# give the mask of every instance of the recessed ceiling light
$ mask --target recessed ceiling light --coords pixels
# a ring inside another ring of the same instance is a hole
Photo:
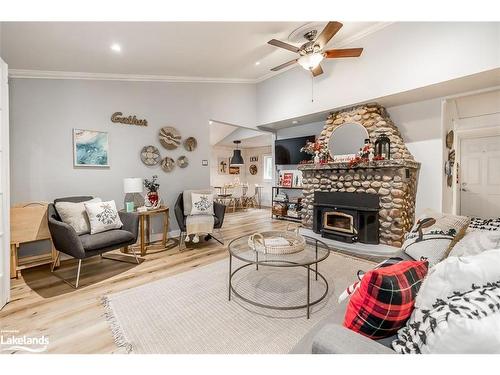
[[[298,120],[294,120],[293,119],[292,124],[298,124]]]
[[[209,120],[209,124],[212,125],[213,123],[213,121],[211,120]]]
[[[110,47],[112,51],[117,52],[121,52],[121,46],[119,44],[115,43],[113,43]]]
[[[260,61],[258,61],[254,64],[257,66],[259,66],[260,65]]]

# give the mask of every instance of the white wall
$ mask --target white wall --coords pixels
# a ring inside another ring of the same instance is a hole
[[[321,122],[317,122],[300,125],[295,126],[278,130],[276,133],[277,140],[292,138],[312,135],[319,136],[324,127],[324,121],[319,121]]]
[[[207,187],[210,183],[209,168],[201,165],[203,159],[210,159],[208,120],[213,117],[239,123],[253,123],[256,114],[252,107],[255,97],[254,89],[251,85],[227,84],[204,84],[75,80],[12,79],[10,84],[11,106],[11,203],[41,200],[48,201],[64,196],[87,194],[115,200],[120,207],[123,203],[122,179],[126,177],[151,177],[154,173],[160,176],[160,196],[172,207],[177,196],[183,189]],[[110,132],[110,169],[79,169],[73,167],[72,143],[72,128],[92,129]],[[169,156],[175,159],[182,154],[189,158],[190,164],[186,169],[177,168],[171,173],[164,173],[159,166],[149,167],[142,164],[139,154],[142,147],[150,144],[155,145],[160,149],[162,157]],[[183,137],[194,136],[198,141],[198,148],[193,152],[187,152],[181,147],[171,152],[162,148],[158,141],[158,130],[165,125],[175,126]],[[110,123],[110,116],[115,110],[148,119],[148,128]],[[177,227],[175,220],[171,220],[173,229]]]
[[[314,102],[311,102],[311,78],[309,73],[299,66],[257,84],[257,121],[261,125],[347,106],[410,90],[499,67],[500,23],[447,22],[425,23],[402,23],[393,24],[354,43],[351,47],[364,47],[362,57],[325,61],[322,65],[325,73],[314,79]]]
[[[443,135],[442,148],[443,158],[447,159],[448,150],[445,144],[445,136],[448,131],[453,130],[455,134],[454,145],[454,149],[456,150],[457,162],[460,163],[458,159],[460,154],[458,147],[457,134],[476,130],[500,127],[500,90],[497,89],[484,92],[459,96],[443,101]],[[453,171],[452,187],[447,187],[445,178],[443,178],[443,211],[451,213],[459,214],[459,190],[456,183],[457,177],[457,168],[455,164]]]
[[[439,212],[441,211],[442,203],[442,183],[443,167],[441,128],[441,99],[433,99],[425,101],[387,108],[392,119],[400,131],[409,150],[417,161],[421,163],[417,192],[416,207],[416,214],[419,215],[424,209],[429,208]]]
[[[243,155],[245,162],[245,168],[246,181],[249,185],[249,189],[254,189],[256,183],[257,184],[263,187],[261,194],[262,200],[262,205],[267,207],[271,206],[271,193],[273,184],[273,180],[264,180],[263,176],[264,168],[264,156],[272,156],[272,149],[270,145],[265,147],[247,148],[243,150]],[[258,167],[258,172],[256,175],[252,175],[249,171],[249,165],[254,164]],[[258,162],[250,162],[250,157],[257,156],[258,158]]]
[[[230,157],[232,156],[233,150],[232,148],[223,146],[212,146],[210,154],[210,186],[222,186],[234,182],[237,176],[241,181],[241,167],[240,170],[240,175],[219,174],[218,169],[218,158],[224,158],[228,162]]]
[[[263,188],[261,195],[263,206],[270,206],[271,202],[271,193],[272,181],[267,181],[263,179],[263,164],[264,156],[272,154],[271,146],[264,147],[250,148],[242,149],[242,155],[245,162],[244,166],[240,167],[240,175],[222,175],[218,173],[218,168],[217,161],[220,156],[227,160],[233,155],[233,148],[222,146],[216,146],[212,148],[211,154],[210,183],[211,186],[221,186],[232,183],[233,183],[237,177],[241,183],[248,183],[249,187],[249,194],[253,194],[253,190],[256,183],[264,187]],[[251,175],[249,171],[249,166],[252,164],[256,164],[258,168],[258,173],[255,175]],[[250,163],[250,157],[257,156],[259,161]]]

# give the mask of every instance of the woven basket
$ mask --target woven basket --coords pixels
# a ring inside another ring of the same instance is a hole
[[[269,254],[290,254],[299,252],[305,249],[305,239],[298,233],[299,225],[292,231],[290,229],[290,224],[289,224],[286,231],[268,231],[254,234],[249,237],[248,244],[251,249],[260,253]]]

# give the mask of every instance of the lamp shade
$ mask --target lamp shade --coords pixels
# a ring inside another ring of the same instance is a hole
[[[307,54],[302,56],[298,59],[298,63],[305,69],[307,70],[311,70],[315,68],[320,64],[324,57],[323,54],[319,53],[314,53],[312,54]]]
[[[233,151],[233,155],[230,160],[230,165],[233,166],[239,166],[244,165],[244,161],[240,149],[236,149]]]
[[[142,193],[143,191],[143,182],[142,178],[125,178],[123,181],[123,187],[124,193]]]

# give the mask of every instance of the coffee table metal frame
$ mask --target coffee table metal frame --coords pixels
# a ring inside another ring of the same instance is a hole
[[[229,258],[229,276],[228,299],[230,302],[232,294],[244,301],[258,307],[276,310],[293,310],[305,308],[307,319],[310,319],[310,307],[322,301],[326,296],[329,289],[329,285],[326,279],[318,270],[318,264],[329,256],[330,250],[327,244],[313,237],[303,236],[308,240],[314,242],[316,257],[309,262],[300,263],[284,259],[268,260],[259,260],[259,252],[254,250],[255,258],[251,259],[239,256],[231,251],[231,245],[236,241],[249,236],[241,236],[231,241],[228,246]],[[284,268],[293,267],[303,267],[307,269],[307,282],[306,303],[301,305],[285,306],[278,306],[263,304],[245,297],[238,293],[231,282],[235,274],[241,270],[254,264],[258,272],[260,266]],[[325,291],[320,297],[312,301],[310,296],[311,282],[311,266],[314,266],[314,270],[315,280],[322,279],[325,285]],[[233,257],[245,263],[247,263],[232,271],[232,259]],[[326,255],[318,258],[318,244],[324,247],[326,251]],[[286,258],[286,253],[281,257]]]

